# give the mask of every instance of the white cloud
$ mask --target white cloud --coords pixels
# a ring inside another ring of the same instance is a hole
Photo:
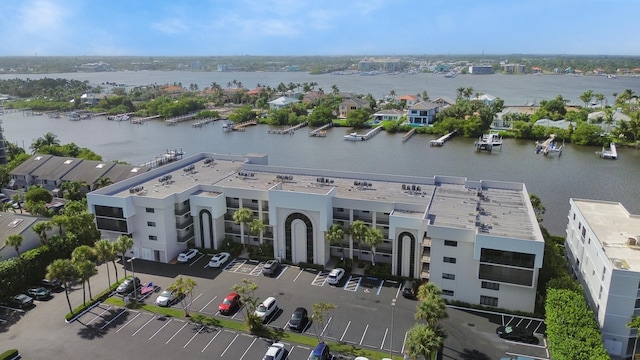
[[[71,15],[70,9],[48,0],[37,0],[30,3],[25,3],[23,7],[19,10],[18,16],[21,25],[20,30],[29,33],[40,35],[50,34],[53,32],[64,30],[65,23]]]
[[[189,27],[182,19],[174,18],[170,18],[166,19],[151,24],[151,27],[156,30],[166,34],[171,34],[171,35],[188,33]]]

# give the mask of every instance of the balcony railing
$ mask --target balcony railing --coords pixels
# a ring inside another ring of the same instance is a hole
[[[180,208],[175,208],[174,213],[177,216],[182,216],[191,211],[189,206],[185,206]]]
[[[177,237],[177,241],[180,243],[184,243],[189,241],[193,239],[194,237],[194,231],[192,230],[181,236],[179,234]]]
[[[424,247],[431,247],[432,241],[430,238],[424,238],[422,243]]]
[[[193,224],[193,220],[190,216],[189,218],[176,221],[176,229],[180,230],[185,228],[188,226]]]

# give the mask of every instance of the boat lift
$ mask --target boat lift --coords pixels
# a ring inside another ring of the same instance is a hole
[[[557,147],[555,139],[556,135],[555,134],[551,134],[548,139],[541,143],[536,141],[536,154],[542,153],[545,157],[551,153],[558,153],[558,156],[561,156],[565,145],[563,140],[563,144]]]

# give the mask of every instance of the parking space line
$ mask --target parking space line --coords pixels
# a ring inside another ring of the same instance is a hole
[[[319,286],[324,286],[326,282],[329,272],[327,271],[320,271],[315,277],[313,281],[312,280],[312,285]]]
[[[222,331],[218,331],[212,338],[205,346],[202,350],[201,352],[204,352],[215,339],[221,332]]]
[[[376,295],[379,295],[381,291],[384,284],[384,280],[381,280],[377,290]]]
[[[367,329],[368,331],[369,324],[367,324],[364,331],[360,341],[359,345],[362,345],[362,343],[364,339],[364,338],[366,335]]]
[[[388,333],[389,328],[386,328],[385,331],[382,341],[381,345],[379,349],[382,350]]]
[[[204,324],[189,340],[183,347],[183,349],[186,348],[195,337],[200,334],[200,332],[205,328]]]
[[[302,269],[301,268],[299,272],[293,280],[294,283],[298,278],[304,271],[305,270]]]
[[[188,266],[190,267],[194,265],[196,263],[203,257],[206,255],[203,253],[201,253],[199,257],[196,259],[192,261],[191,262]]]
[[[538,324],[533,332],[536,333],[538,333],[539,328],[542,326],[543,322],[538,322]]]
[[[120,332],[123,329],[129,324],[133,321],[139,316],[143,313],[139,313],[131,319],[116,331],[116,333]]]
[[[203,310],[213,302],[217,297],[217,295],[213,297],[205,306],[201,308],[199,312],[203,312]]]
[[[405,332],[405,335],[403,340],[403,344],[401,349],[401,353],[404,354],[405,350],[405,346],[408,333],[409,332]]]
[[[349,321],[340,339],[340,341],[343,341],[343,339],[346,334],[346,332],[347,332],[350,325],[351,321]]]
[[[239,360],[242,360],[253,344],[254,344],[257,339],[257,337],[254,337],[254,339],[251,343],[247,348],[240,358]]]
[[[85,325],[89,325],[90,324],[94,321],[99,318],[102,318],[102,315],[111,309],[111,306],[108,306],[107,308],[103,310],[100,314],[96,315],[93,319],[86,323]]]
[[[280,274],[275,278],[278,279],[282,276],[282,275],[288,268],[288,266],[283,266],[281,272],[280,270]]]
[[[357,292],[358,289],[362,279],[363,278],[359,276],[355,276],[351,275],[345,284],[343,288],[343,289],[348,291]]]
[[[156,318],[156,317],[154,314],[146,323],[137,330],[131,335],[132,337],[134,336],[140,331],[148,324]]]
[[[191,302],[187,304],[187,307],[191,306],[195,300],[196,301],[201,295],[202,297],[203,293],[200,293],[196,298],[192,299],[192,301]]]
[[[115,320],[119,317],[126,312],[126,309],[123,309],[122,311],[113,318],[106,323],[101,327],[101,331],[102,330],[108,326]]]
[[[170,320],[167,322],[159,329],[150,337],[149,338],[148,340],[150,340],[154,337],[172,321],[172,319],[168,319]]]
[[[236,334],[236,336],[231,341],[225,349],[220,355],[220,357],[222,357],[224,356],[226,352],[231,346],[235,341],[239,335],[240,334]]]
[[[261,262],[257,264],[256,265],[249,273],[249,275],[256,276],[260,275],[264,266],[264,263]]]
[[[326,330],[329,325],[331,321],[332,317],[330,317],[327,322],[327,323],[324,328],[320,334],[320,336],[322,336]]]
[[[165,344],[167,344],[176,336],[177,336],[178,333],[188,325],[188,324],[186,321],[183,326],[169,338]]]
[[[548,358],[538,357],[533,356],[529,355],[521,354],[517,353],[505,352],[506,355],[517,357],[521,357],[534,359],[539,360],[548,360]]]
[[[395,298],[399,298],[398,297],[402,288],[402,284],[399,284],[395,297]]]

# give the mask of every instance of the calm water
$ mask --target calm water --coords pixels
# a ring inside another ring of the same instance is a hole
[[[417,135],[402,144],[400,134],[381,133],[366,142],[349,142],[342,139],[351,129],[335,128],[329,130],[326,138],[308,138],[306,128],[291,135],[267,134],[267,126],[250,127],[245,132],[223,133],[220,122],[194,129],[189,121],[170,128],[159,120],[140,125],[109,121],[103,118],[71,122],[66,118],[52,119],[45,116],[29,117],[14,113],[2,116],[6,139],[28,149],[33,140],[50,131],[57,135],[62,143],[72,142],[91,149],[107,160],[121,160],[137,164],[151,160],[173,147],[183,148],[187,155],[204,151],[240,154],[256,152],[269,154],[269,164],[375,173],[398,173],[420,176],[448,175],[465,177],[472,180],[491,179],[524,182],[529,191],[539,195],[547,209],[543,224],[554,234],[564,234],[569,198],[578,197],[622,202],[632,213],[640,214],[640,191],[636,188],[640,174],[640,152],[633,149],[619,149],[619,161],[601,160],[595,153],[599,148],[567,146],[561,157],[536,155],[532,141],[506,140],[502,151],[476,153],[473,146],[474,139],[455,138],[440,148],[429,146],[430,135]],[[314,76],[298,73],[201,73],[179,72],[117,72],[119,73],[59,74],[48,76],[71,78],[98,83],[109,81],[138,84],[182,82],[183,86],[196,82],[202,88],[214,81],[223,85],[235,79],[252,88],[258,83],[276,86],[280,81],[297,83],[316,81],[326,90],[336,83],[340,89],[363,93],[370,92],[379,98],[393,88],[399,94],[420,92],[419,83],[427,82],[430,96],[455,96],[455,89],[460,86],[469,87],[504,98],[507,103],[518,104],[535,99],[547,99],[559,93],[572,100],[587,89],[608,95],[629,88],[640,94],[640,79],[607,79],[603,77],[543,76],[459,76],[453,79],[423,74],[416,75],[342,76],[328,75]],[[431,90],[432,84],[450,92]]]

